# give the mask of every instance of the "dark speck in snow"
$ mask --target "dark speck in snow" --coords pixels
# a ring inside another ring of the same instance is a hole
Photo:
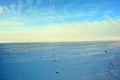
[[[53,61],[56,62],[56,60]]]
[[[51,55],[54,57],[55,57],[55,55]]]
[[[105,50],[105,53],[107,53],[107,50]]]
[[[56,72],[57,75],[59,72]]]

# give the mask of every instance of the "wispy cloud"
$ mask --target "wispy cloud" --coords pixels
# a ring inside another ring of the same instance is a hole
[[[0,6],[0,13],[3,13],[3,8],[4,7]]]
[[[43,0],[18,0],[12,1],[7,0],[3,2],[0,1],[0,36],[2,36],[0,40],[17,40],[34,41],[32,40],[28,40],[29,38],[33,38],[33,39],[38,41],[42,41],[57,40],[55,41],[62,40],[84,40],[96,38],[97,39],[101,37],[119,37],[120,35],[118,34],[120,29],[119,27],[120,23],[119,6],[120,1],[119,0],[115,1],[109,1],[109,2],[98,0],[97,1],[93,0],[88,0],[87,2],[83,0],[82,1],[78,0],[73,1],[69,0]]]

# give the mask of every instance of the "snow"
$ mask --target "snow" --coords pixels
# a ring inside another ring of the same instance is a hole
[[[100,41],[98,42],[68,42],[48,43],[1,43],[0,46],[0,80],[120,80],[120,42],[118,41]],[[107,53],[104,51],[107,50]]]

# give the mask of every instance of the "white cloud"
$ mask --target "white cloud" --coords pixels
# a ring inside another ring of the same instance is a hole
[[[3,13],[3,8],[4,7],[0,6],[0,13]]]
[[[86,41],[93,40],[111,40],[120,39],[120,33],[119,35],[120,26],[119,28],[120,23],[120,19],[116,19],[118,20],[107,20],[99,22],[98,21],[92,22],[88,22],[78,23],[80,22],[66,23],[55,24],[44,26],[38,26],[36,29],[34,25],[33,28],[29,29],[20,30],[14,31],[1,31],[0,33],[0,37],[1,35],[0,41],[84,41],[88,40]]]
[[[113,12],[109,10],[108,10],[104,13],[104,17],[107,19],[111,19],[110,14]]]
[[[15,21],[1,21],[0,19],[0,28],[3,27],[13,27],[22,26],[24,23],[19,22]]]

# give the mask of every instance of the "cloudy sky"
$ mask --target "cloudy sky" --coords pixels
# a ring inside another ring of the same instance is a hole
[[[0,0],[0,41],[34,41],[32,42],[41,41],[82,41],[101,40],[120,40],[120,0]]]

